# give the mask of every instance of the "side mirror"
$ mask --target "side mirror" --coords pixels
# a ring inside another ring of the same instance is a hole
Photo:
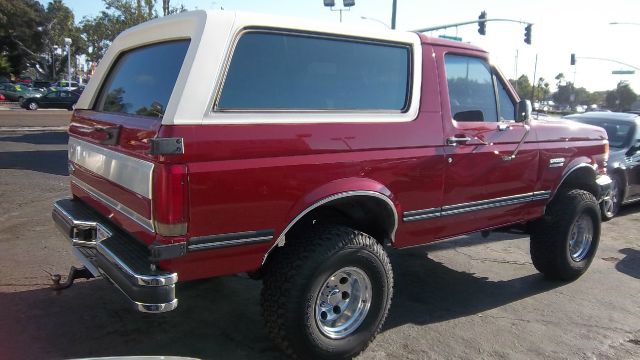
[[[627,156],[631,156],[639,152],[640,150],[640,139],[637,139],[633,145],[629,148],[626,154]]]
[[[521,100],[517,103],[516,110],[516,122],[527,122],[531,119],[532,107],[530,100]]]

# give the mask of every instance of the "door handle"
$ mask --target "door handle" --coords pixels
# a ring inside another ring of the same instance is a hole
[[[448,145],[452,145],[465,144],[470,141],[472,139],[466,136],[462,137],[457,136],[453,136],[446,139]]]

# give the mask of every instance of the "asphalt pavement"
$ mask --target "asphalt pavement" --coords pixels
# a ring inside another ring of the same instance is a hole
[[[118,290],[102,279],[80,281],[70,289],[56,293],[48,288],[50,273],[66,273],[71,265],[78,265],[65,242],[53,227],[50,214],[52,201],[69,195],[66,159],[67,134],[62,131],[17,131],[6,125],[17,123],[29,127],[68,122],[69,112],[30,112],[10,110],[0,112],[0,284],[0,359],[62,359],[122,355],[168,355],[215,359],[281,359],[282,355],[269,339],[263,325],[259,304],[260,282],[241,277],[227,277],[179,284],[177,289],[180,305],[177,310],[163,314],[144,314],[133,311]],[[548,282],[533,268],[529,258],[527,238],[520,235],[496,233],[485,239],[479,236],[468,236],[427,246],[398,251],[390,250],[396,285],[391,311],[383,330],[359,359],[640,359],[640,205],[626,206],[620,216],[603,225],[603,236],[597,256],[588,272],[574,283]]]

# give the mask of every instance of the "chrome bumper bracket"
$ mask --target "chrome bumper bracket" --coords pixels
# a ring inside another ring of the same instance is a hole
[[[53,219],[57,227],[71,244],[74,249],[74,253],[94,276],[96,270],[125,294],[131,301],[136,309],[140,311],[153,313],[171,311],[177,307],[178,301],[175,297],[175,285],[178,280],[177,274],[156,270],[150,259],[151,255],[149,248],[122,232],[118,230],[100,215],[78,200],[64,199],[55,202],[52,214]]]

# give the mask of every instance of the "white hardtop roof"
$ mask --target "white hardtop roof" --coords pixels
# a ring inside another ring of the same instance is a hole
[[[204,116],[209,112],[223,72],[228,52],[235,38],[243,29],[252,28],[288,29],[298,31],[320,33],[410,44],[420,49],[420,37],[415,33],[395,30],[362,28],[334,23],[315,22],[310,20],[254,13],[213,10],[196,10],[156,19],[135,26],[121,33],[114,41],[101,61],[96,71],[76,105],[77,109],[90,109],[97,96],[100,85],[119,54],[133,48],[164,41],[190,38],[191,42],[163,118],[163,124],[186,123],[196,124],[201,123]],[[421,51],[417,50],[420,56],[417,60],[421,63]]]

